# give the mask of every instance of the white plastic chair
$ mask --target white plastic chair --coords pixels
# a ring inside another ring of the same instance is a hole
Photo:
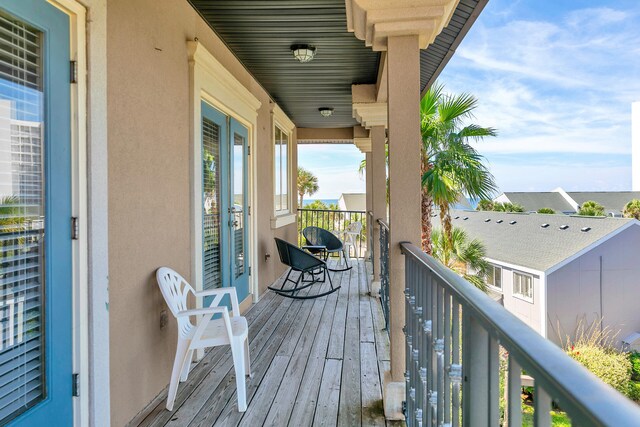
[[[346,251],[346,257],[350,258],[350,248],[353,247],[357,258],[359,256],[356,242],[358,237],[361,233],[362,229],[362,223],[359,221],[354,221],[349,224],[346,228],[344,232],[344,243]],[[351,261],[349,259],[346,261]]]
[[[248,343],[248,325],[246,319],[240,315],[238,302],[235,288],[230,287],[213,289],[196,292],[184,278],[172,269],[165,267],[160,267],[155,274],[162,293],[168,306],[177,320],[179,332],[176,352],[167,399],[166,407],[170,412],[173,408],[179,382],[183,382],[187,379],[194,350],[223,345],[230,345],[235,369],[238,400],[238,410],[243,413],[247,409],[245,376],[251,376]],[[190,293],[196,297],[215,296],[209,307],[194,309],[187,309],[187,300]],[[230,295],[232,313],[230,317],[227,306],[218,306],[225,295]],[[222,318],[211,320],[213,314],[220,314]],[[195,325],[189,320],[192,316],[198,318]]]

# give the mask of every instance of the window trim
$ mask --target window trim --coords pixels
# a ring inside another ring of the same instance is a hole
[[[489,288],[495,291],[502,293],[504,293],[503,280],[503,268],[504,267],[493,264],[489,264],[493,271],[493,280],[495,284],[495,270],[498,269],[500,270],[500,280],[501,286],[499,287],[496,286],[487,282],[487,284]]]
[[[293,195],[293,177],[292,160],[293,154],[292,150],[293,136],[295,125],[286,115],[278,105],[274,105],[273,109],[272,132],[272,173],[273,193],[272,191],[273,206],[272,210],[273,214],[271,220],[272,228],[278,228],[293,222],[290,217],[295,218],[292,195]],[[276,190],[275,186],[276,180],[276,166],[275,161],[276,139],[276,130],[278,129],[287,137],[287,185],[287,199],[288,209],[276,210],[275,200]]]
[[[518,271],[513,271],[512,282],[512,293],[513,297],[520,299],[527,302],[534,303],[534,277],[533,275]],[[531,282],[531,298],[521,293],[516,293],[515,288],[516,278],[516,274],[521,276],[530,278]]]

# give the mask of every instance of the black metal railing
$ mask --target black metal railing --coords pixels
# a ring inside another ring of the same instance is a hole
[[[522,370],[534,378],[534,426],[550,426],[552,402],[566,412],[574,426],[637,426],[640,419],[640,407],[600,380],[570,357],[560,348],[543,337],[481,291],[412,244],[402,243],[401,248],[405,256],[406,362],[406,420],[408,426],[500,426],[500,360],[506,372],[504,417],[509,426],[522,426],[521,387]],[[500,347],[507,351],[500,354]]]
[[[316,226],[333,232],[342,240],[349,244],[349,253],[350,257],[359,258],[364,258],[367,247],[367,217],[365,211],[330,210],[305,209],[298,209],[298,242],[300,246],[306,244],[303,237],[302,232],[307,226]],[[348,235],[347,232],[350,226],[358,221],[362,226],[357,235]]]
[[[376,245],[374,243],[374,223],[373,214],[371,211],[367,211],[366,218],[367,218],[366,223],[371,225],[368,227],[366,227],[366,242],[371,242],[371,244],[367,245],[367,249],[366,254],[367,258],[371,263],[374,259],[375,253],[375,249]]]
[[[380,219],[377,219],[380,229],[380,249],[379,253],[380,259],[380,299],[385,321],[385,330],[389,331],[389,315],[390,311],[389,306],[389,225]]]

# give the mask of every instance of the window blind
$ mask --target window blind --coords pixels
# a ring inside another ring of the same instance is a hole
[[[203,194],[204,198],[203,215],[203,289],[221,287],[220,221],[220,127],[206,117],[202,117],[203,166]]]
[[[40,32],[15,18],[0,11],[0,425],[45,398],[44,365],[44,235],[43,122],[43,109],[41,48],[42,36]]]

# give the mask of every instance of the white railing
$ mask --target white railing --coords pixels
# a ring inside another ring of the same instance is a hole
[[[406,373],[407,389],[405,414],[408,426],[498,426],[500,422],[500,346],[506,350],[508,379],[505,385],[507,400],[505,419],[509,426],[522,426],[521,391],[521,375],[523,370],[535,379],[534,400],[534,426],[550,426],[552,402],[568,414],[574,426],[640,426],[640,410],[637,405],[601,381],[567,355],[557,346],[544,338],[485,294],[412,244],[404,243],[400,246],[405,257],[406,335]]]

